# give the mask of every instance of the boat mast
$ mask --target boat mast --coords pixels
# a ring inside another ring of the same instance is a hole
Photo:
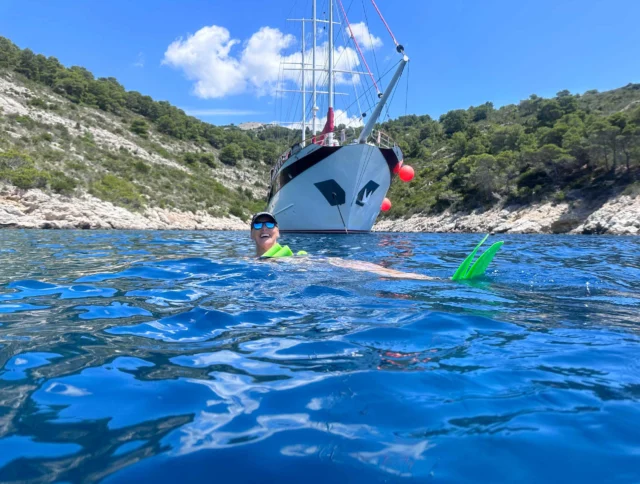
[[[305,23],[306,22],[302,21],[302,53],[301,66],[302,88],[302,132],[301,136],[302,140],[302,146],[305,147],[306,129],[306,97],[305,74]]]
[[[327,144],[331,146],[333,143],[333,120],[334,112],[333,114],[334,102],[334,62],[333,53],[334,49],[333,28],[333,0],[329,0],[329,35],[328,50],[329,48],[328,57],[328,98],[328,124],[331,128],[331,132],[327,133]]]
[[[318,110],[316,98],[316,90],[317,92],[316,83],[316,40],[317,28],[316,19],[317,15],[316,6],[316,0],[313,0],[312,5],[313,34],[312,67],[312,82],[313,86],[312,95],[312,103],[313,105],[312,110],[313,114],[312,121],[312,136],[315,136],[316,132],[316,114]]]

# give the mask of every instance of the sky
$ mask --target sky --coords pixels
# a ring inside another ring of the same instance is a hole
[[[206,121],[217,124],[256,122],[283,122],[301,119],[300,97],[280,94],[277,89],[300,89],[299,73],[282,70],[282,62],[301,62],[301,24],[285,20],[310,15],[310,0],[102,0],[0,0],[0,35],[8,38],[20,47],[57,58],[66,66],[81,65],[100,77],[116,77],[127,90],[135,90],[159,100],[165,100]],[[411,59],[385,116],[394,118],[406,114],[428,114],[436,118],[447,111],[492,101],[496,107],[525,99],[532,94],[549,97],[565,89],[577,94],[594,88],[602,91],[640,82],[640,0],[376,0],[391,29]],[[363,53],[376,78],[394,66],[399,60],[393,41],[368,0],[342,0]],[[358,113],[372,107],[371,84],[364,75],[340,74],[335,91],[351,94],[337,97],[336,106],[343,118],[357,123]],[[346,70],[365,70],[351,43],[341,42],[336,46],[338,63]],[[327,32],[319,28],[317,44],[326,51]],[[328,0],[318,0],[318,16],[325,18]],[[326,96],[320,96],[320,117],[326,111]],[[311,25],[307,26],[306,43],[311,43]],[[344,38],[344,31],[336,27],[339,38]],[[388,74],[381,82],[383,88],[390,78]],[[340,6],[336,6],[334,14],[338,20]]]

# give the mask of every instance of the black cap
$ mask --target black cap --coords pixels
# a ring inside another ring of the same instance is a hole
[[[269,212],[259,212],[254,215],[253,216],[251,220],[251,226],[253,226],[254,222],[260,217],[267,217],[273,220],[273,222],[277,224],[277,221],[275,217]]]

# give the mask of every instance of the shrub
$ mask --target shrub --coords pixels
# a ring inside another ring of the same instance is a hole
[[[138,171],[140,173],[145,174],[149,173],[151,171],[151,167],[142,161],[138,160],[134,162],[133,166],[137,172]]]
[[[239,207],[235,205],[229,209],[229,213],[241,219],[241,220],[245,220],[246,216],[245,213],[242,208]]]
[[[97,182],[91,186],[91,192],[101,199],[112,202],[112,203],[130,208],[138,209],[143,206],[143,201],[136,187],[128,181],[113,175],[108,174],[104,176]]]
[[[220,161],[225,164],[231,166],[235,166],[239,160],[243,158],[243,151],[241,147],[235,143],[230,143],[221,150],[220,155]]]
[[[217,167],[216,166],[215,157],[212,153],[204,153],[200,155],[200,159],[201,163],[205,164],[210,167],[213,168]]]
[[[172,158],[171,153],[169,153],[166,149],[159,145],[154,143],[153,145],[152,143],[152,149],[158,154],[164,158],[168,159]]]
[[[0,153],[0,170],[13,170],[18,169],[22,167],[33,166],[33,162],[29,156],[23,153],[13,150],[11,150],[6,152]]]
[[[148,138],[148,128],[147,123],[143,120],[137,119],[131,122],[130,131],[138,135],[143,138]]]
[[[77,186],[77,182],[72,178],[59,171],[55,171],[51,173],[50,187],[54,192],[59,193],[65,195],[71,195]]]
[[[198,161],[198,157],[196,153],[194,153],[188,152],[183,155],[184,162],[188,164],[194,164]]]
[[[29,129],[33,129],[34,128],[36,123],[33,119],[28,116],[24,115],[19,115],[14,118],[16,122],[24,126]]]
[[[43,109],[47,109],[48,105],[43,99],[39,98],[33,98],[28,100],[26,104],[30,106],[42,108]]]
[[[0,171],[0,178],[17,187],[22,189],[39,188],[45,188],[50,178],[49,173],[38,170],[31,166],[25,166],[15,170],[6,170]]]

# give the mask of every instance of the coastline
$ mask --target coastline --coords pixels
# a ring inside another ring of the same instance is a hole
[[[521,206],[496,207],[482,212],[460,213],[445,212],[437,215],[417,215],[404,219],[379,221],[374,227],[374,231],[397,232],[463,232],[504,233],[563,234],[599,234],[622,235],[640,235],[640,196],[619,195],[608,199],[555,203],[548,202]]]
[[[580,234],[640,235],[640,196],[619,195],[606,200],[532,204],[527,206],[495,207],[484,212],[460,213],[445,212],[437,215],[415,215],[406,219],[379,220],[373,228],[374,232],[463,232]],[[213,217],[205,212],[189,212],[153,207],[140,212],[133,212],[87,194],[75,197],[46,193],[38,189],[21,190],[11,186],[0,187],[0,228],[31,229],[110,229],[157,230],[247,230],[247,223],[236,217]]]
[[[6,186],[0,190],[0,228],[31,229],[108,229],[141,230],[247,230],[249,224],[236,217],[213,217],[205,212],[186,212],[155,207],[139,212],[134,212],[101,200],[88,194],[74,197],[46,193],[38,189],[22,190],[12,187]]]

